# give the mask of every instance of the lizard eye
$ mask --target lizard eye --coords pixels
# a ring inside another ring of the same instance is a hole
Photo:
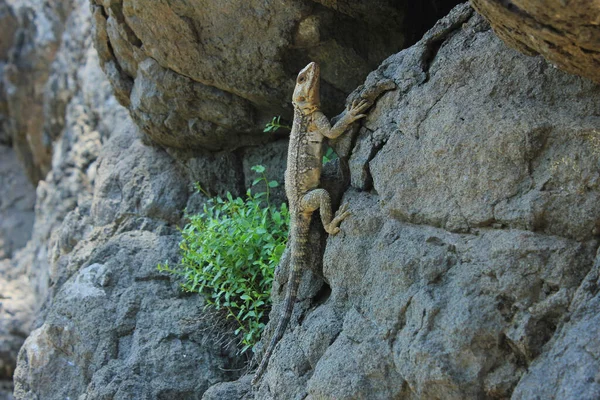
[[[299,77],[298,82],[300,83],[304,83],[305,81],[306,80],[304,76],[300,76],[302,77]]]
[[[300,96],[299,98],[298,96],[298,101],[303,102],[307,99],[306,98],[302,96]]]

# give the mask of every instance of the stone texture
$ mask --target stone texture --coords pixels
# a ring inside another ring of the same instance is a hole
[[[32,240],[15,256],[16,270],[26,271],[33,287],[29,308],[18,312],[38,312],[34,330],[22,348],[15,376],[15,398],[100,398],[197,399],[211,383],[234,378],[239,365],[232,349],[219,346],[226,333],[203,310],[203,304],[199,297],[181,294],[176,281],[158,273],[156,267],[159,262],[176,258],[179,236],[174,224],[180,224],[182,211],[188,200],[188,171],[186,165],[159,148],[144,145],[144,137],[112,95],[112,90],[98,64],[97,54],[91,47],[89,3],[85,0],[79,0],[65,18],[65,33],[54,58],[54,66],[47,80],[56,91],[56,99],[45,98],[42,108],[32,109],[32,118],[40,117],[36,112],[60,115],[47,128],[54,136],[52,170],[37,186],[36,218]],[[18,306],[3,298],[2,321],[21,336],[16,351],[31,328],[16,311]],[[11,361],[1,365],[8,375],[12,374],[15,352]],[[29,289],[25,279],[9,281],[13,286]]]
[[[210,383],[233,378],[231,371],[240,368],[232,350],[218,346],[224,333],[214,329],[214,322],[204,314],[202,301],[196,296],[182,294],[176,281],[158,272],[156,266],[167,259],[173,262],[177,259],[179,233],[172,224],[179,221],[188,197],[187,184],[183,171],[164,150],[143,145],[138,129],[115,103],[112,111],[120,114],[122,118],[102,140],[107,142],[101,148],[97,145],[101,136],[84,98],[86,93],[77,93],[67,107],[66,126],[54,156],[56,169],[48,176],[39,208],[49,214],[37,221],[47,224],[59,223],[45,243],[32,242],[30,246],[47,244],[48,271],[35,275],[37,280],[50,284],[45,289],[48,299],[34,330],[21,349],[15,377],[15,397],[54,399],[69,397],[90,399],[115,398],[165,399],[169,398],[198,399]],[[76,164],[84,153],[88,158],[87,166]],[[60,194],[65,207],[53,210]],[[52,371],[53,380],[48,380],[46,371]]]
[[[513,399],[545,398],[552,399],[594,399],[600,397],[600,381],[597,374],[600,369],[600,347],[599,338],[600,314],[599,277],[600,255],[598,253],[594,266],[576,292],[570,306],[571,316],[560,329],[548,345],[548,350],[531,365],[528,374],[520,381],[513,394]]]
[[[32,227],[34,218],[35,189],[27,179],[18,161],[14,152],[11,148],[0,145],[0,186],[2,189],[2,194],[0,197],[0,259],[12,257],[14,252],[25,245],[31,236]]]
[[[368,72],[389,54],[399,50],[424,30],[415,22],[440,17],[455,1],[439,1],[434,9],[413,7],[407,2],[380,0],[368,2],[357,0],[341,2],[304,0],[225,2],[198,0],[188,2],[120,0],[116,1],[93,0],[94,40],[103,66],[120,102],[129,109],[134,120],[153,141],[165,146],[185,149],[202,147],[213,150],[229,149],[264,143],[274,138],[262,132],[262,128],[273,116],[281,114],[288,118],[292,115],[289,99],[296,73],[310,61],[319,61],[322,65],[323,108],[330,114],[337,111],[344,97],[356,87]],[[415,11],[408,17],[407,10]]]
[[[235,153],[210,154],[206,152],[167,151],[149,143],[111,93],[112,89],[98,65],[97,53],[91,48],[89,4],[83,0],[73,4],[72,14],[65,15],[66,29],[54,59],[55,66],[47,79],[57,91],[57,99],[45,98],[43,107],[34,111],[59,115],[47,128],[53,132],[52,169],[38,185],[34,235],[24,250],[16,255],[15,264],[27,275],[11,284],[28,289],[26,277],[31,279],[29,308],[19,312],[37,313],[34,329],[21,350],[15,376],[15,398],[61,399],[66,397],[92,399],[108,398],[198,399],[212,383],[236,379],[242,363],[232,347],[222,345],[233,341],[227,328],[204,310],[204,304],[198,296],[181,293],[176,279],[157,273],[157,264],[168,259],[176,263],[183,208],[194,202],[190,183],[197,181],[217,194],[229,190],[245,193],[245,176],[257,158],[257,148]],[[18,313],[20,342],[11,345],[10,359],[4,364],[7,376],[12,374],[16,351],[31,328]],[[269,145],[274,160],[280,160],[286,148],[280,143]],[[15,313],[16,305],[3,300],[4,310]],[[2,313],[3,320],[16,331],[15,322]],[[263,158],[264,165],[274,166],[280,163]],[[236,166],[231,174],[223,174],[229,166]]]
[[[15,367],[18,352],[30,330],[34,315],[34,298],[26,275],[22,266],[17,265],[9,259],[1,259],[0,264],[0,381],[11,380]]]
[[[351,186],[343,196],[354,214],[342,224],[343,232],[320,249],[322,235],[313,236],[315,268],[305,273],[289,330],[278,346],[261,386],[252,390],[242,368],[245,360],[223,343],[231,340],[227,328],[204,309],[201,297],[180,292],[176,278],[158,273],[155,265],[166,260],[176,263],[183,208],[198,209],[206,198],[191,189],[196,180],[212,194],[243,194],[251,181],[250,167],[260,162],[278,180],[286,147],[283,139],[230,152],[157,147],[138,126],[144,115],[118,105],[110,85],[123,102],[167,104],[162,111],[199,108],[183,94],[196,89],[216,111],[201,110],[217,121],[231,104],[233,120],[244,115],[236,102],[250,102],[256,115],[286,108],[289,97],[265,96],[264,104],[197,80],[182,73],[191,43],[182,42],[180,51],[131,15],[153,15],[156,9],[139,10],[135,1],[95,1],[90,12],[87,0],[76,0],[64,7],[64,30],[46,80],[58,95],[32,110],[54,142],[50,172],[38,185],[33,239],[1,271],[26,271],[34,286],[36,310],[1,300],[22,315],[37,311],[34,329],[19,353],[15,377],[16,399],[298,399],[442,399],[535,397],[575,399],[597,397],[598,355],[598,201],[598,85],[555,69],[539,57],[530,59],[506,47],[466,4],[458,7],[414,46],[387,59],[348,101],[387,79],[394,80],[398,90],[384,94],[356,134],[348,163]],[[104,32],[96,26],[96,44],[123,41],[119,55],[102,60],[111,85],[103,75],[91,45],[89,20],[107,24]],[[333,171],[347,160],[343,159],[328,166],[324,184],[340,195],[346,179]],[[340,12],[324,0],[314,8],[319,16],[339,12],[351,18],[361,4],[352,1]],[[286,271],[277,271],[272,316],[279,315]],[[188,5],[156,2],[157,9],[185,15]],[[323,95],[341,109],[340,96],[352,87]],[[21,317],[15,326],[23,336],[30,330]],[[158,85],[182,88],[182,92],[166,94]],[[182,113],[173,111],[172,126],[180,127]],[[141,65],[152,73],[138,82]],[[193,20],[179,28],[185,33],[198,23]],[[282,80],[295,75],[285,69]],[[186,74],[207,74],[187,68]],[[144,52],[155,52],[155,62]]]
[[[220,400],[224,399],[237,400],[249,400],[253,398],[249,389],[250,387],[251,376],[247,375],[236,382],[225,382],[214,385],[206,391],[202,397],[202,400]]]
[[[472,27],[474,37],[465,44],[444,43],[444,48],[461,49],[461,57],[451,57],[448,52],[440,52],[432,58],[427,49],[418,45],[408,52],[392,56],[381,68],[399,73],[398,65],[417,65],[429,56],[429,63],[421,75],[403,75],[416,86],[387,99],[398,104],[396,113],[388,113],[386,125],[367,126],[372,133],[365,133],[359,141],[359,146],[373,149],[378,141],[386,143],[368,165],[373,179],[373,187],[381,197],[384,207],[392,216],[417,224],[426,224],[454,231],[467,231],[472,228],[489,226],[523,229],[584,240],[596,237],[600,232],[600,186],[597,161],[600,155],[600,135],[597,111],[600,107],[600,94],[597,85],[563,74],[556,74],[548,64],[539,58],[516,58],[516,52],[508,53],[501,42],[489,40],[486,53],[479,49],[481,24]],[[409,60],[415,52],[422,53],[417,60]],[[354,162],[355,170],[362,164]]]
[[[9,55],[9,51],[13,45],[15,33],[18,27],[18,23],[12,9],[5,0],[1,0],[0,3],[0,145],[10,145],[12,139],[9,130],[7,118],[8,118],[8,107],[5,90],[4,79],[4,68]]]
[[[398,89],[383,96],[364,122],[349,162],[353,187],[346,192],[343,201],[349,203],[353,215],[342,223],[343,233],[327,240],[322,273],[330,289],[311,299],[312,307],[301,308],[278,346],[254,399],[435,399],[498,398],[557,398],[597,398],[598,357],[597,286],[598,210],[598,115],[600,88],[589,81],[556,70],[541,58],[528,58],[506,47],[467,5],[461,5],[414,46],[391,57],[366,79],[365,87],[381,79],[394,79]]]
[[[41,0],[26,0],[22,1],[8,0],[18,20],[18,28],[15,34],[14,47],[10,50],[8,61],[4,69],[4,82],[8,108],[8,121],[5,125],[9,131],[14,148],[21,161],[30,180],[35,183],[44,178],[51,168],[51,147],[52,139],[49,132],[45,131],[44,124],[55,116],[44,112],[45,100],[51,103],[53,98],[60,97],[60,93],[47,86],[49,76],[53,67],[53,62],[57,51],[60,46],[63,32],[67,23],[66,17],[71,11],[71,0],[63,0],[46,3]]]
[[[528,55],[540,54],[556,66],[564,70],[591,79],[600,84],[600,5],[597,1],[581,0],[518,0],[506,1],[484,0],[470,0],[474,7],[491,22],[495,32],[509,45]]]
[[[12,399],[12,381],[12,377],[16,362],[18,351],[29,333],[34,315],[34,298],[27,275],[27,263],[17,261],[23,252],[18,252],[31,237],[34,213],[35,190],[25,175],[12,148],[0,145],[0,219],[0,399]]]

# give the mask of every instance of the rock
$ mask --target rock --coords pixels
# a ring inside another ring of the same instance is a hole
[[[0,17],[2,33],[0,35],[0,60],[6,61],[8,57],[9,51],[13,45],[14,35],[18,27],[18,23],[15,17],[11,7],[6,0],[2,0],[0,3]]]
[[[205,311],[200,297],[181,293],[176,280],[157,272],[157,265],[168,259],[176,263],[182,212],[189,197],[188,165],[158,147],[145,145],[143,136],[111,93],[111,87],[98,66],[96,54],[86,40],[70,40],[68,35],[82,35],[81,29],[87,29],[85,23],[75,24],[86,12],[88,4],[81,0],[72,18],[56,59],[58,63],[77,62],[60,72],[77,71],[68,78],[75,80],[64,107],[57,105],[54,112],[63,109],[63,125],[54,144],[52,171],[38,184],[35,229],[32,239],[17,260],[28,268],[38,303],[45,305],[39,310],[34,330],[20,352],[15,378],[15,398],[87,398],[167,398],[198,399],[211,383],[235,379],[241,363],[233,348],[221,346],[221,341],[231,341],[226,331]],[[214,170],[205,170],[206,176],[217,175]],[[53,380],[46,380],[47,371],[52,371]],[[202,165],[210,166],[207,155]],[[220,185],[233,187],[223,179]],[[53,75],[48,80],[63,81]]]
[[[179,222],[188,197],[187,184],[175,160],[162,149],[145,146],[140,140],[132,140],[138,131],[134,125],[125,119],[120,128],[128,132],[119,135],[104,146],[103,156],[99,157],[97,177],[94,188],[94,199],[91,206],[91,215],[94,225],[103,226],[130,216],[136,216],[168,221],[175,223]]]
[[[585,0],[566,1],[560,0],[541,1],[537,0],[500,1],[488,0],[470,0],[475,9],[489,20],[498,36],[512,47],[528,55],[540,54],[556,66],[568,72],[579,75],[600,83],[600,11],[598,3]]]
[[[251,394],[251,375],[247,375],[237,381],[233,382],[225,382],[214,385],[206,391],[202,397],[202,400],[219,400],[223,399],[234,400],[249,400],[253,398]]]
[[[37,312],[32,331],[19,352],[15,376],[15,399],[255,399],[529,398],[542,386],[544,397],[597,398],[597,306],[599,205],[597,135],[598,85],[552,68],[541,58],[528,58],[506,47],[491,31],[489,25],[466,5],[459,6],[412,47],[388,58],[348,100],[393,80],[398,89],[384,93],[344,149],[349,155],[349,179],[335,171],[345,159],[328,164],[323,186],[332,187],[336,204],[342,192],[353,213],[322,250],[319,231],[311,239],[313,269],[304,273],[290,328],[276,349],[261,385],[251,389],[242,358],[226,343],[234,340],[225,324],[205,309],[202,297],[180,291],[177,278],[159,272],[156,266],[166,260],[176,264],[184,209],[199,209],[206,198],[191,189],[196,180],[211,194],[243,194],[251,182],[251,166],[261,162],[279,180],[286,147],[282,135],[254,141],[254,126],[287,109],[286,86],[300,57],[274,59],[277,49],[290,56],[285,37],[259,49],[270,64],[252,64],[252,37],[239,37],[230,27],[207,25],[213,11],[231,11],[222,2],[198,9],[161,0],[143,8],[136,1],[101,0],[80,1],[53,3],[48,9],[50,21],[65,20],[43,85],[42,107],[31,108],[53,146],[51,170],[37,186],[36,220],[31,240],[4,268],[12,273],[26,271],[34,288],[31,302],[2,304],[22,316]],[[316,25],[324,33],[339,13],[343,24],[356,21],[364,2],[277,3],[270,10],[272,31],[293,30],[289,22],[305,16],[299,40],[313,41]],[[358,49],[352,56],[358,67],[344,75],[327,75],[323,96],[339,108],[356,71],[369,71],[372,60]],[[191,68],[220,60],[200,56],[219,49],[217,26],[239,40],[220,52],[238,63],[220,63],[216,69]],[[341,63],[335,50],[350,44],[335,39],[350,28],[343,26],[323,48],[304,47],[300,52]],[[17,6],[19,21],[40,20],[40,28],[53,26],[34,0]],[[267,338],[280,312],[286,272],[282,267],[274,284],[272,320],[264,334]],[[171,145],[203,130],[222,130],[179,148]],[[31,327],[0,313],[0,319],[25,336]],[[96,45],[110,83],[102,74],[89,37],[93,18]],[[250,1],[238,17],[244,27],[258,9]],[[38,43],[37,34],[21,26],[24,43]],[[163,40],[175,31],[182,37],[177,47]],[[218,149],[242,146],[238,150],[209,152],[196,146]],[[159,11],[165,29],[152,30]],[[29,59],[27,46],[12,61]],[[355,35],[371,26],[367,17]],[[390,11],[382,30],[397,16]],[[236,75],[230,68],[249,67]],[[31,85],[26,69],[22,83]],[[258,82],[247,78],[264,73]],[[19,289],[26,284],[11,278]]]
[[[540,58],[523,58],[507,50],[500,41],[489,39],[484,43],[483,26],[480,22],[464,27],[464,32],[472,31],[473,39],[443,43],[442,51],[431,54],[432,48],[427,46],[430,33],[415,47],[391,57],[382,65],[381,70],[400,75],[396,80],[400,89],[380,102],[378,109],[397,103],[398,112],[372,116],[384,122],[380,124],[365,123],[370,132],[358,140],[359,149],[376,149],[381,147],[366,165],[373,178],[373,187],[381,197],[383,207],[396,218],[417,224],[426,224],[460,232],[467,232],[473,228],[497,226],[520,229],[584,240],[595,238],[600,230],[600,177],[594,162],[600,155],[600,135],[597,129],[598,120],[593,111],[600,107],[600,91],[596,85],[569,75],[557,73]],[[462,52],[460,57],[450,56],[449,48]],[[364,174],[357,163],[352,174]],[[388,137],[372,139],[384,132]],[[577,99],[563,103],[565,97]],[[427,61],[426,69],[418,69]]]
[[[215,344],[220,334],[209,329],[212,322],[202,317],[203,304],[197,296],[181,295],[178,285],[157,271],[156,266],[167,258],[173,259],[177,253],[179,236],[176,230],[155,226],[144,218],[131,217],[124,220],[122,225],[102,227],[95,234],[97,240],[81,241],[66,262],[66,270],[74,271],[72,276],[57,292],[43,325],[30,335],[19,354],[19,362],[15,375],[15,396],[20,399],[35,395],[41,398],[74,398],[85,393],[88,400],[108,397],[150,399],[166,398],[197,399],[211,382],[224,380],[229,370],[240,367],[233,361],[233,353],[228,353]],[[78,256],[94,254],[79,268],[68,263],[72,260],[80,261]],[[43,381],[43,371],[54,371],[54,382]],[[137,224],[142,230],[128,230]],[[113,229],[121,232],[114,236]]]
[[[9,4],[13,7],[19,26],[15,34],[14,46],[10,52],[8,62],[4,69],[4,83],[8,106],[8,127],[14,148],[24,166],[28,177],[34,184],[44,178],[51,168],[51,139],[48,132],[44,132],[44,99],[60,95],[46,86],[56,52],[60,45],[62,33],[66,22],[65,17],[70,11],[70,1],[64,0],[49,3],[45,9],[43,0],[34,0],[18,1],[10,0]]]
[[[0,196],[0,259],[12,257],[14,252],[25,245],[31,236],[34,214],[35,190],[24,174],[14,152],[11,148],[0,145],[0,186],[2,188],[2,196]]]
[[[25,265],[12,261],[11,257],[19,257],[19,249],[25,246],[31,236],[34,217],[35,190],[25,175],[12,148],[0,145],[0,214],[0,398],[12,400],[12,393],[12,377],[19,349],[30,331],[34,315],[34,297],[26,274],[27,270]]]
[[[424,30],[415,21],[434,19],[457,1],[435,2],[440,8],[414,8],[407,2],[384,0],[369,2],[355,0],[344,2],[320,1],[285,1],[266,3],[255,0],[238,3],[207,1],[199,5],[163,0],[151,3],[133,0],[123,1],[93,0],[92,4],[94,24],[94,41],[103,66],[120,102],[129,109],[135,121],[154,142],[169,147],[220,150],[262,144],[273,139],[272,135],[263,134],[262,128],[273,116],[280,115],[291,119],[290,94],[293,90],[295,75],[310,61],[322,62],[322,77],[323,107],[329,115],[336,112],[344,97],[386,56],[400,49]],[[416,14],[408,16],[408,8]]]
[[[8,259],[2,259],[0,263],[0,381],[12,379],[17,357],[19,350],[30,331],[34,315],[34,300],[30,285],[24,270]]]
[[[600,370],[600,314],[599,275],[600,257],[599,253],[594,266],[576,292],[570,307],[571,314],[558,329],[556,334],[548,344],[546,352],[531,365],[528,372],[521,380],[513,393],[513,399],[528,399],[537,396],[543,398],[570,399],[592,399],[600,397],[600,382],[597,375]]]
[[[222,348],[219,344],[225,335],[206,314],[201,299],[181,292],[175,279],[158,272],[157,265],[166,260],[176,263],[180,234],[173,224],[180,221],[181,212],[187,201],[187,183],[181,169],[164,150],[143,145],[137,128],[126,115],[115,126],[102,150],[95,146],[98,132],[92,129],[96,120],[80,112],[85,110],[82,93],[77,93],[67,108],[67,126],[57,146],[65,150],[54,153],[56,167],[45,186],[46,194],[40,206],[47,214],[61,192],[70,205],[59,227],[50,237],[47,279],[52,285],[45,290],[49,297],[46,307],[42,310],[37,328],[23,345],[15,374],[15,398],[20,399],[34,396],[50,399],[85,395],[87,400],[108,397],[123,398],[165,398],[198,399],[211,383],[232,379],[240,365],[233,348]],[[88,157],[95,157],[93,172],[78,164],[84,148]],[[51,369],[55,378],[49,382],[42,377]],[[61,213],[55,211],[51,218],[61,218]],[[76,187],[81,188],[78,194],[69,191]],[[66,179],[69,174],[75,175],[77,179]],[[165,180],[154,179],[162,174]],[[78,124],[72,126],[72,117]]]
[[[8,400],[14,400],[14,398],[12,394],[13,390],[13,385],[12,381],[0,381],[0,396],[4,396],[3,399]]]
[[[342,233],[328,239],[322,270],[327,286],[295,318],[275,351],[263,379],[255,393],[255,399],[333,399],[530,398],[542,393],[544,398],[597,398],[600,367],[597,361],[597,264],[599,209],[597,128],[600,87],[550,67],[542,58],[528,58],[506,47],[466,4],[455,8],[414,46],[387,59],[364,83],[367,88],[379,79],[394,79],[398,90],[384,94],[366,119],[350,159],[353,187],[346,192],[343,201],[349,203],[352,216],[341,224]]]
[[[7,4],[5,0],[1,0],[0,3],[0,145],[10,145],[12,139],[9,130],[7,118],[8,118],[8,107],[6,97],[6,92],[4,82],[4,67],[8,58],[10,48],[13,46],[14,36],[18,27],[18,23],[11,7]]]

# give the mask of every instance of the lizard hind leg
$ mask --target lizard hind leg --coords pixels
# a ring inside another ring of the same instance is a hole
[[[325,189],[319,188],[310,191],[303,196],[300,202],[300,208],[303,213],[310,214],[319,208],[322,223],[325,230],[329,234],[334,235],[340,232],[340,228],[338,227],[342,220],[349,216],[350,213],[347,209],[347,204],[344,205],[339,209],[334,218],[332,218],[331,199],[329,194]]]

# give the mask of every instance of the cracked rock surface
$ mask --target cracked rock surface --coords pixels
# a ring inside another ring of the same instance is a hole
[[[289,93],[274,98],[241,83],[233,91],[212,85],[224,76],[189,69],[184,58],[201,50],[197,43],[169,42],[133,16],[133,10],[146,18],[175,14],[181,24],[165,21],[164,28],[214,39],[185,18],[192,2],[155,1],[145,10],[131,0],[89,0],[75,0],[51,5],[66,22],[48,80],[61,96],[46,97],[41,108],[32,107],[32,120],[49,111],[57,118],[43,121],[53,141],[52,170],[38,186],[33,238],[12,260],[31,280],[36,314],[33,329],[19,353],[15,377],[15,399],[231,399],[435,399],[506,398],[593,399],[600,398],[599,295],[599,179],[598,156],[600,88],[588,80],[559,71],[540,57],[527,57],[507,47],[468,5],[458,6],[415,45],[386,59],[349,98],[377,92],[393,80],[397,89],[383,93],[346,146],[350,187],[341,191],[353,214],[341,224],[342,233],[327,240],[323,265],[305,273],[289,329],[277,347],[261,384],[252,391],[242,358],[222,342],[231,339],[204,308],[202,297],[179,291],[177,279],[157,272],[158,262],[177,262],[182,209],[199,210],[206,198],[191,189],[196,181],[211,194],[243,194],[253,178],[249,168],[260,161],[282,183],[286,140],[224,152],[160,146],[149,131],[164,123],[166,135],[176,141],[202,131],[179,129],[209,118],[229,130],[248,116],[287,108]],[[333,90],[335,77],[328,76],[322,94],[338,111],[355,83]],[[218,133],[196,146],[226,148]],[[331,13],[333,2],[323,0],[314,8],[319,16]],[[338,10],[350,18],[361,9],[356,2],[336,2],[354,6]],[[309,12],[302,39],[311,38],[314,19]],[[274,299],[280,300],[286,273],[279,273]],[[43,2],[24,1],[41,20]],[[278,322],[281,301],[273,306],[272,322]],[[207,18],[209,9],[194,8],[198,19]],[[108,79],[103,75],[92,40],[98,48]],[[284,80],[268,89],[286,92]],[[293,14],[306,3],[295,1],[289,12]],[[318,47],[301,50],[316,58]],[[295,72],[285,71],[276,76],[292,79]],[[345,180],[332,178],[339,190]],[[15,325],[25,336],[30,328]],[[245,134],[244,125],[233,134]]]
[[[506,0],[502,1],[492,0],[470,0],[475,9],[487,18],[498,35],[509,45],[528,55],[540,54],[553,64],[564,70],[591,79],[600,84],[600,5],[597,1],[583,0]]]
[[[599,127],[600,87],[587,80],[557,70],[540,57],[527,57],[507,47],[468,5],[461,5],[414,46],[388,58],[365,82],[366,88],[383,79],[392,79],[398,88],[383,95],[365,121],[350,158],[351,187],[344,196],[353,215],[341,224],[342,233],[327,240],[322,272],[332,291],[306,312],[296,317],[275,351],[258,391],[246,395],[258,399],[417,399],[530,398],[591,399],[600,396],[598,345],[598,229],[600,222]]]
[[[432,7],[415,7],[403,1],[380,0],[367,2],[358,0],[340,2],[300,0],[269,1],[253,0],[239,2],[199,0],[190,1],[92,0],[95,44],[102,64],[121,104],[128,108],[134,120],[153,141],[167,147],[184,148],[230,149],[264,142],[272,139],[261,130],[273,116],[282,115],[290,120],[292,111],[288,98],[293,89],[297,72],[310,61],[320,62],[322,69],[321,89],[324,109],[331,115],[347,95],[388,55],[401,49],[423,32],[415,21],[435,19],[443,15],[456,1],[448,0],[432,2]]]

